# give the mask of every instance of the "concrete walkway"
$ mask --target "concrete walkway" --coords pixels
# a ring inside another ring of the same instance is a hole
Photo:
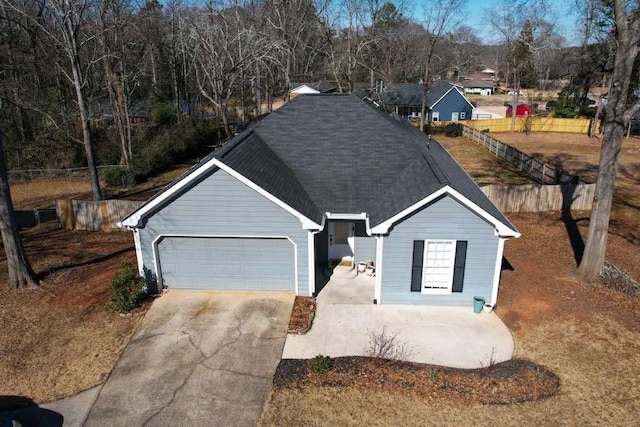
[[[338,268],[329,282],[317,297],[316,315],[311,329],[306,335],[288,335],[282,358],[311,358],[319,354],[332,356],[365,355],[370,347],[370,333],[379,334],[384,330],[389,337],[397,334],[396,341],[399,345],[404,345],[411,361],[463,368],[477,368],[492,363],[511,359],[514,348],[514,341],[508,329],[494,312],[475,314],[471,304],[467,307],[447,307],[427,306],[356,304],[344,304],[335,296],[346,296],[347,300],[354,301],[357,297],[348,294],[363,291],[360,281],[372,278],[358,277],[343,268]],[[349,287],[349,280],[353,280],[354,287]]]
[[[84,426],[155,426],[178,425],[201,426],[254,426],[261,413],[272,382],[272,378],[281,356],[294,297],[289,294],[198,292],[171,291],[154,302],[136,333],[126,348],[108,380],[100,391],[85,421]]]

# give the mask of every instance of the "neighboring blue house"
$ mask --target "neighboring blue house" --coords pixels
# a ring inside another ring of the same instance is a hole
[[[450,121],[471,120],[473,113],[474,107],[462,92],[462,88],[445,81],[437,81],[430,85],[427,93],[428,121]],[[386,86],[376,99],[380,104],[404,117],[413,118],[419,118],[422,105],[422,96],[424,89],[423,84],[401,83],[391,83]]]
[[[304,295],[316,295],[316,272],[335,262],[373,260],[376,269],[375,289],[370,296],[374,303],[468,305],[476,295],[496,304],[505,240],[520,236],[517,230],[437,141],[429,140],[405,120],[395,119],[354,95],[301,95],[227,142],[223,147],[205,158],[123,220],[120,225],[133,230],[139,271],[149,270],[162,288],[284,291]]]

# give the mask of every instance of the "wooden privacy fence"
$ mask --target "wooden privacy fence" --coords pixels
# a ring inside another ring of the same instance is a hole
[[[141,201],[117,200],[93,201],[71,200],[57,200],[56,205],[56,211],[60,224],[67,229],[73,229],[95,231],[101,230],[106,231],[118,229],[117,223],[126,216],[144,203]]]
[[[583,118],[573,119],[549,117],[517,117],[515,121],[515,127],[514,131],[519,132],[531,131],[534,132],[555,132],[570,133],[587,134],[591,123],[591,119]],[[512,118],[505,118],[503,119],[481,119],[464,122],[465,125],[477,129],[489,129],[490,132],[511,132]]]
[[[494,138],[489,134],[463,125],[463,135],[474,142],[490,151],[491,153],[504,160],[525,174],[542,184],[560,184],[574,182],[579,182],[579,177],[575,176],[560,168],[543,162],[517,149]]]
[[[482,191],[488,196],[499,209],[505,212],[534,212],[568,210],[591,210],[595,188],[595,184],[583,184],[568,183],[559,185],[543,185],[533,184],[504,186],[492,185],[482,187]],[[73,229],[93,231],[107,231],[118,229],[117,223],[145,202],[139,201],[116,200],[96,201],[67,200],[58,200],[56,204],[56,211],[59,222],[67,229]]]
[[[502,212],[535,212],[569,210],[591,210],[595,189],[595,184],[578,184],[568,183],[557,185],[541,185],[537,184],[515,185],[491,185],[482,187],[483,191]]]

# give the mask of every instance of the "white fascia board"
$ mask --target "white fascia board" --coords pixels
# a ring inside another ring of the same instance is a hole
[[[372,236],[372,232],[370,226],[369,218],[366,212],[362,212],[358,214],[342,213],[336,213],[326,212],[323,218],[322,225],[323,230],[325,225],[326,220],[364,220],[365,222],[366,232],[368,236]]]
[[[356,214],[348,213],[336,213],[326,212],[326,215],[327,219],[336,220],[363,220],[367,218],[367,214],[364,212]]]
[[[488,213],[470,200],[454,189],[447,185],[418,202],[402,211],[371,229],[372,234],[386,234],[395,223],[440,197],[444,195],[449,195],[467,207],[479,216],[494,226],[498,235],[502,237],[519,237],[521,234],[507,226]]]
[[[239,173],[222,162],[218,159],[214,158],[212,161],[214,166],[227,173],[238,180],[286,211],[299,219],[302,225],[302,228],[309,230],[316,229],[321,229],[321,225],[316,223],[276,197],[251,181]]]
[[[185,188],[215,167],[227,173],[263,196],[299,219],[304,229],[321,229],[321,226],[308,218],[268,192],[251,181],[216,158],[212,158],[188,176],[163,193],[146,205],[118,224],[119,227],[135,228],[139,227],[144,216],[150,211],[154,209],[169,199],[175,194]]]

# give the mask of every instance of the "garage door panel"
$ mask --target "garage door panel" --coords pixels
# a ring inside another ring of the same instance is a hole
[[[158,247],[160,270],[164,285],[173,288],[199,289],[254,290],[277,290],[294,291],[295,284],[294,251],[293,243],[286,239],[258,238],[210,238],[188,237],[166,237],[159,242]]]

